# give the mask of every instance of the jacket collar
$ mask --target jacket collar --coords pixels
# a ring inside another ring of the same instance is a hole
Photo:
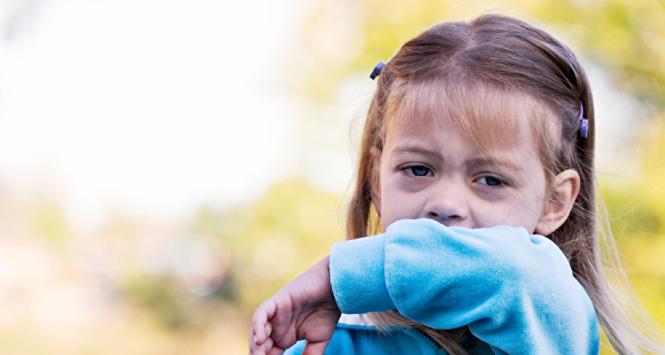
[[[367,314],[342,314],[337,324],[344,326],[348,326],[352,328],[377,328],[376,324],[370,320]]]

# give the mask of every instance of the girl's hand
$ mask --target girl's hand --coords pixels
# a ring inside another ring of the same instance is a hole
[[[293,345],[297,340],[304,339],[308,343],[303,354],[322,354],[331,338],[341,314],[333,296],[330,280],[329,266],[329,260],[327,256],[288,284],[273,296],[258,306],[254,313],[252,327],[249,334],[250,351],[252,355],[265,354],[282,354],[284,350]]]

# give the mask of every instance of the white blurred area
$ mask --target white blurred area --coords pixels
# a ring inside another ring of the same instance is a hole
[[[304,10],[294,1],[237,1],[0,0],[0,304],[4,310],[0,316],[1,353],[42,353],[44,348],[52,348],[48,353],[69,354],[88,347],[114,349],[114,341],[124,339],[118,350],[133,353],[153,353],[156,346],[172,354],[185,342],[154,330],[112,298],[120,278],[131,272],[175,275],[192,294],[203,296],[227,273],[228,261],[224,246],[210,246],[211,239],[182,232],[183,223],[203,204],[226,208],[256,198],[276,179],[297,174],[301,113],[296,99],[277,80],[290,41]],[[219,344],[227,344],[228,353],[244,353],[245,345],[235,343],[245,332],[223,318],[204,335],[203,348],[180,353],[219,353]],[[29,347],[34,336],[47,345]]]
[[[0,7],[4,38],[0,43],[0,182],[16,194],[25,196],[48,191],[63,203],[69,217],[78,225],[96,224],[110,208],[131,213],[176,216],[204,203],[226,206],[257,196],[272,180],[291,173],[286,167],[296,148],[294,139],[298,113],[292,100],[274,81],[284,57],[282,53],[297,22],[298,8],[294,2],[160,1],[74,0],[5,0]]]

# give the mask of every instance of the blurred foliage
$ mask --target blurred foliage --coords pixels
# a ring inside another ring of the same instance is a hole
[[[34,221],[33,225],[35,234],[42,236],[54,243],[61,244],[64,242],[71,231],[68,225],[67,219],[59,203],[56,201],[48,199],[39,201],[31,212]]]
[[[316,1],[301,37],[295,44],[299,56],[289,57],[290,69],[285,73],[296,89],[321,102],[329,100],[336,91],[344,76],[357,72],[367,75],[379,60],[387,60],[408,40],[435,23],[450,20],[470,20],[484,13],[498,13],[520,17],[553,33],[577,53],[607,69],[617,86],[639,99],[644,99],[661,109],[665,100],[665,3],[657,0],[632,1],[624,0],[597,1],[591,0],[582,1],[510,0],[489,2],[476,0],[462,2],[427,0],[418,2],[418,6],[408,2],[368,0],[362,2],[344,1]]]
[[[665,150],[662,144],[662,139],[665,135],[665,120],[648,122],[649,134],[645,134],[641,142],[642,153],[643,175],[630,180],[606,178],[600,180],[603,197],[608,211],[610,224],[620,251],[625,271],[646,311],[650,315],[665,329],[665,186],[662,182],[665,177]]]
[[[577,50],[583,55],[603,66],[615,79],[617,86],[637,98],[655,105],[661,110],[665,101],[665,4],[661,1],[640,1],[613,0],[609,1],[566,1],[555,6],[545,1],[533,2],[531,13],[539,19],[565,32],[578,43],[581,44]]]
[[[131,275],[119,285],[123,296],[128,300],[153,316],[153,320],[161,327],[170,331],[201,329],[208,327],[215,322],[215,317],[219,316],[219,305],[220,301],[228,300],[235,301],[233,280],[229,279],[224,280],[211,294],[203,296],[199,294],[188,292],[186,286],[177,278],[170,275],[154,275],[141,273]]]
[[[187,326],[191,327],[195,326],[195,322],[200,320],[201,313],[195,311],[199,310],[194,305],[193,299],[175,279],[168,277],[151,277],[146,275],[140,278],[138,275],[126,281],[124,288],[130,300],[134,301],[138,305],[149,311],[157,317],[157,321],[171,330],[178,330]]]
[[[202,207],[192,220],[191,227],[192,232],[211,236],[222,241],[231,251],[231,269],[238,288],[238,304],[247,310],[251,310],[262,300],[327,254],[332,243],[344,240],[343,219],[341,213],[341,197],[317,190],[305,182],[295,179],[278,182],[271,186],[260,199],[228,211],[216,211],[208,207]]]

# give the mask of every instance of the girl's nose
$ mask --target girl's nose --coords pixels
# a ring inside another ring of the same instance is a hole
[[[446,212],[438,209],[436,210],[431,210],[428,212],[426,217],[437,221],[438,222],[447,226],[463,226],[466,219],[464,216],[454,211]]]
[[[431,195],[425,210],[426,217],[433,219],[447,226],[454,225],[464,225],[468,219],[468,206],[462,187],[448,186],[435,192]]]
[[[428,218],[434,219],[444,224],[448,225],[448,223],[453,223],[456,221],[460,221],[464,218],[458,214],[442,212],[443,211],[432,211],[428,212],[427,217]]]

